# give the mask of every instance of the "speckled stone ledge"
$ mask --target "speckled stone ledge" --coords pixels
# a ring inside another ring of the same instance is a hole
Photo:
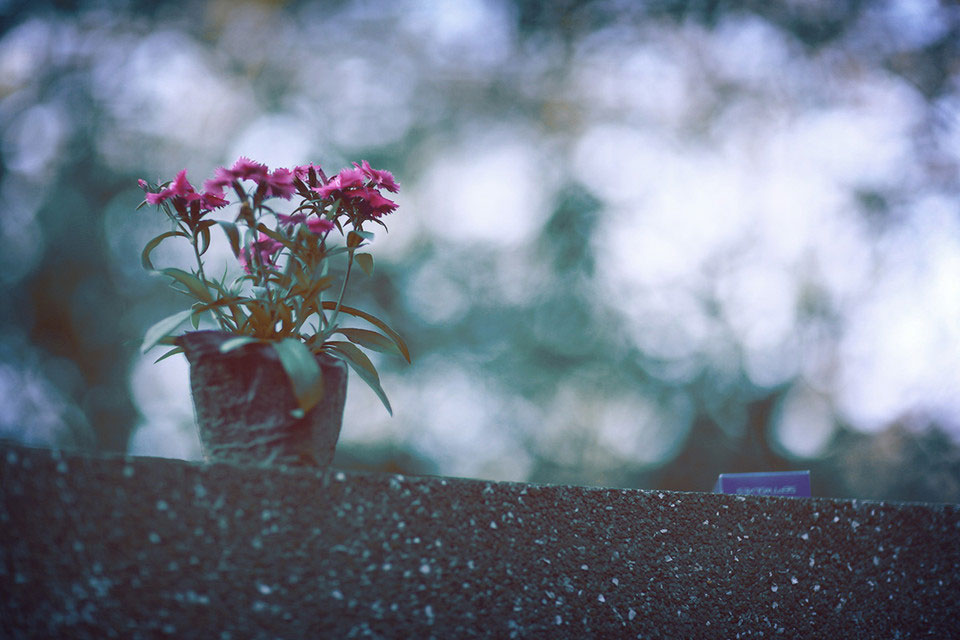
[[[821,499],[745,498],[724,495],[532,485],[453,479],[209,465],[151,458],[91,457],[5,445],[0,446],[0,634],[4,637],[157,637],[246,638],[369,637],[406,638],[530,637],[557,638],[958,637],[960,604],[960,506],[875,503]]]

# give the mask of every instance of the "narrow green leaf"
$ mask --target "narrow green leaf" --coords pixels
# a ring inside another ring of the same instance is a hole
[[[235,224],[227,221],[217,221],[225,233],[229,241],[231,249],[235,257],[239,257],[241,249],[240,246],[240,234]]]
[[[340,305],[340,312],[364,319],[380,329],[396,343],[401,353],[408,363],[411,362],[409,351],[401,337],[384,322],[372,315],[355,308],[344,305]],[[336,303],[333,301],[324,301],[321,306],[325,309],[332,310],[336,308]]]
[[[357,253],[353,257],[367,276],[372,276],[374,269],[374,262],[372,254],[362,253]]]
[[[172,278],[179,283],[184,285],[193,296],[204,302],[211,302],[212,298],[210,292],[201,280],[196,276],[177,268],[166,268],[158,271]]]
[[[397,346],[391,339],[375,331],[353,328],[339,328],[336,332],[345,335],[351,342],[375,351],[396,355],[402,355]]]
[[[300,409],[305,414],[322,400],[324,391],[322,371],[314,355],[299,339],[289,338],[272,344],[290,381]]]
[[[167,358],[180,353],[183,353],[184,350],[180,347],[176,347],[170,350],[169,350],[156,360],[155,359],[154,364],[155,364]]]
[[[335,341],[328,341],[325,345],[341,354],[347,363],[375,393],[379,398],[388,412],[392,417],[392,409],[388,399],[380,384],[379,376],[374,366],[367,356],[358,348],[349,342]]]
[[[143,266],[146,270],[153,271],[154,267],[149,257],[151,252],[164,240],[170,237],[180,236],[181,237],[190,237],[180,231],[168,231],[157,236],[150,240],[146,245],[141,255],[141,261]]]
[[[193,311],[188,309],[169,316],[156,323],[147,330],[145,334],[143,343],[140,350],[145,353],[163,339],[171,334],[178,326],[192,315]]]
[[[210,233],[209,226],[210,225],[199,227],[200,238],[201,242],[200,244],[199,255],[204,255],[208,249],[210,245],[211,238]],[[204,221],[207,222],[214,222],[212,221]]]

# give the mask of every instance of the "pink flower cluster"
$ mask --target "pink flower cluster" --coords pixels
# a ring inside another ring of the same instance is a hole
[[[283,199],[290,199],[296,191],[294,184],[294,174],[291,170],[284,168],[277,168],[271,173],[266,165],[253,161],[248,158],[241,156],[236,162],[231,169],[220,167],[215,170],[214,177],[205,181],[203,187],[205,191],[216,193],[223,195],[225,187],[231,186],[235,182],[249,179],[257,183],[259,189],[263,189],[263,197],[279,197]]]
[[[257,184],[251,203],[256,210],[266,198],[276,197],[288,200],[298,192],[305,201],[291,215],[276,213],[279,223],[288,229],[300,223],[315,235],[322,236],[340,225],[335,220],[343,214],[358,231],[364,221],[378,218],[395,210],[398,205],[381,194],[380,189],[395,193],[400,189],[390,171],[373,169],[367,161],[342,170],[329,180],[318,165],[310,164],[297,166],[292,169],[280,168],[270,171],[266,165],[241,156],[230,169],[218,167],[211,178],[204,182],[200,193],[186,180],[186,169],[182,170],[168,186],[156,193],[150,192],[144,180],[138,182],[146,192],[146,202],[157,205],[169,200],[182,218],[193,230],[204,213],[226,205],[225,189],[232,187],[243,201],[247,196],[241,182],[249,180]],[[261,233],[257,239],[242,249],[238,258],[246,273],[252,273],[257,265],[272,267],[283,247],[281,243]],[[323,214],[324,206],[333,203],[337,205],[332,213]]]
[[[379,188],[395,193],[399,188],[392,174],[388,171],[372,169],[368,162],[364,160],[361,165],[354,163],[354,168],[345,168],[324,184],[311,188],[323,199],[339,199],[345,203],[352,206],[365,218],[375,218],[392,212],[397,208],[397,204],[381,195]]]
[[[227,205],[228,203],[223,197],[222,189],[218,192],[205,189],[203,193],[198,193],[186,178],[186,169],[179,172],[169,186],[156,193],[148,192],[145,197],[148,203],[157,205],[169,199],[180,214],[186,217],[188,205],[200,211],[207,211]],[[140,180],[139,184],[145,191],[147,186],[145,181]]]

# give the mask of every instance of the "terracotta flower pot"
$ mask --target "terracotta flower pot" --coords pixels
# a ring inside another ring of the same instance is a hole
[[[277,464],[327,466],[332,460],[341,427],[347,380],[347,367],[342,361],[328,356],[316,356],[323,372],[324,395],[321,401],[300,419],[293,416],[297,403],[288,378],[275,351],[269,344],[251,343],[222,354],[219,347],[235,335],[219,331],[197,331],[184,334],[177,339],[190,364],[191,387],[199,433],[205,458],[209,461],[229,461],[250,464]]]

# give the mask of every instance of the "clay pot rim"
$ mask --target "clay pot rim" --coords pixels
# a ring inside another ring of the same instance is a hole
[[[279,355],[270,346],[271,341],[260,339],[241,346],[224,353],[219,350],[219,345],[228,340],[241,335],[217,329],[202,329],[187,332],[175,338],[175,344],[183,349],[188,361],[192,362],[197,358],[212,356],[218,356],[224,358],[235,358],[248,357],[255,354],[268,360],[279,362]],[[347,368],[346,363],[340,358],[328,353],[314,354],[325,365]],[[200,341],[189,340],[188,336],[201,337]]]

